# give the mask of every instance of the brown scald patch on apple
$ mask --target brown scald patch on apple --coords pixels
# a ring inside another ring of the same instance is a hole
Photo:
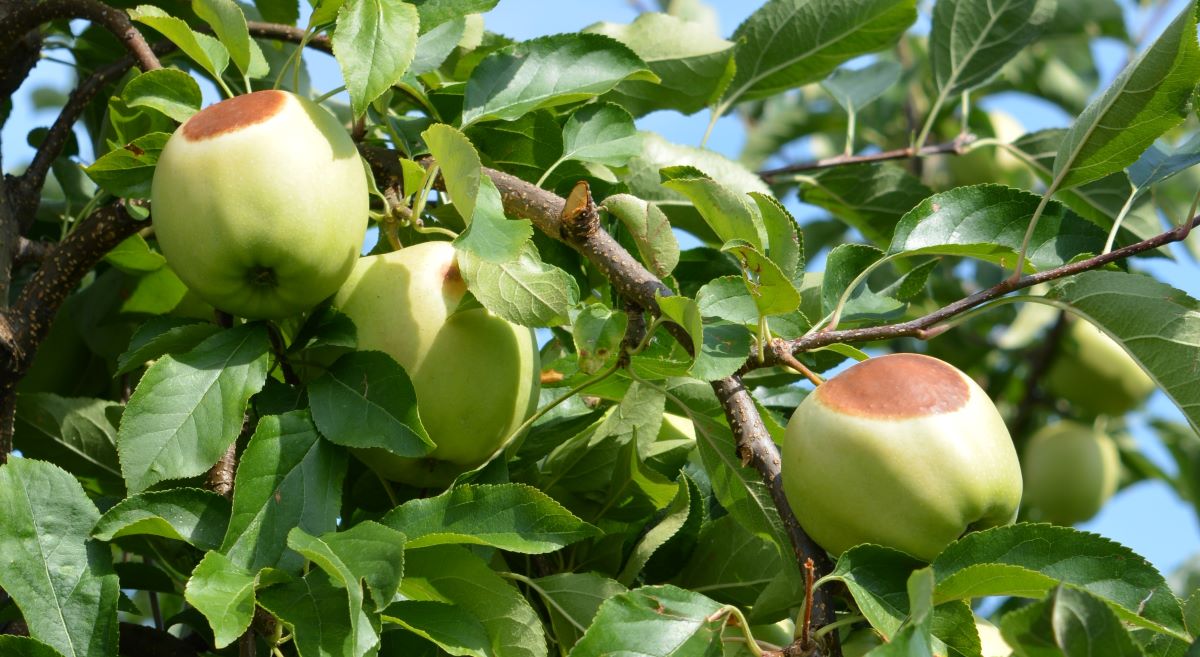
[[[453,293],[461,295],[467,291],[467,287],[456,260],[448,264],[443,276],[444,291],[448,293]]]
[[[270,89],[231,98],[208,107],[191,117],[182,127],[182,133],[188,140],[198,141],[214,137],[266,121],[280,112],[287,100],[287,93]]]
[[[816,391],[819,401],[834,411],[863,417],[885,419],[901,419],[948,413],[958,410],[968,403],[971,392],[963,376],[957,369],[938,359],[918,354],[891,354],[868,359],[855,365],[819,386]]]

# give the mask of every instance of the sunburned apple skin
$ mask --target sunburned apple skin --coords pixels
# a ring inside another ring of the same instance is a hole
[[[157,162],[152,184],[152,220],[158,243],[173,269],[196,295],[218,309],[246,318],[283,318],[306,311],[338,290],[359,256],[367,225],[369,200],[364,168],[351,138],[333,116],[309,100],[284,91],[259,91],[214,104],[185,121],[168,141]]]
[[[1003,420],[985,392],[961,371],[938,359],[918,354],[893,354],[862,361],[816,388],[799,406],[788,424],[782,454],[783,489],[800,524],[818,544],[836,556],[860,543],[874,543],[894,548],[929,561],[965,532],[1014,522],[1022,495],[1022,477],[1018,458]]]
[[[1031,518],[1069,526],[1093,517],[1117,490],[1120,473],[1120,460],[1117,447],[1110,437],[1090,426],[1070,421],[1062,421],[1045,426],[1035,433],[1024,448],[1022,462],[1025,481],[1025,501],[1031,510]]]
[[[485,462],[529,416],[537,405],[540,369],[533,329],[512,324],[479,307],[455,313],[467,290],[458,270],[453,247],[447,242],[427,242],[386,254],[361,258],[334,300],[334,305],[356,324],[358,349],[385,351],[405,369],[416,390],[420,419],[437,448],[424,458],[403,458],[380,449],[356,450],[357,456],[387,479],[421,487],[446,486],[459,474]]]

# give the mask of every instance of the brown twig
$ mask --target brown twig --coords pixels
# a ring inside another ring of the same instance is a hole
[[[125,11],[108,5],[98,0],[42,0],[26,10],[18,12],[0,25],[0,56],[6,55],[10,47],[24,39],[27,33],[45,23],[57,20],[83,19],[102,26],[116,36],[130,52],[139,67],[144,71],[161,68],[161,63],[144,38],[134,25]]]
[[[975,138],[971,135],[965,135],[950,142],[926,146],[917,151],[911,147],[908,147],[864,155],[842,155],[759,171],[758,175],[767,183],[780,182],[776,180],[786,175],[821,169],[856,164],[923,157],[941,154],[963,154],[966,148]]]
[[[770,347],[772,352],[777,360],[784,365],[800,373],[816,386],[823,384],[824,380],[818,375],[793,356],[789,350],[785,341],[777,338],[771,342]]]
[[[247,26],[252,37],[261,38],[300,44],[303,40],[305,31],[300,28],[288,25],[257,21],[247,21]],[[305,46],[327,53],[332,54],[332,44],[330,38],[324,35],[317,34],[311,36]]]
[[[1025,276],[1015,280],[1007,279],[996,285],[980,291],[910,321],[890,325],[818,332],[784,342],[791,352],[795,354],[838,343],[859,343],[907,337],[927,339],[940,335],[947,327],[937,325],[966,311],[1015,291],[1098,268],[1111,263],[1185,239],[1192,227],[1200,224],[1200,214],[1181,226],[1147,239],[1104,254]],[[747,370],[778,364],[769,351],[765,362],[750,361],[742,370]]]

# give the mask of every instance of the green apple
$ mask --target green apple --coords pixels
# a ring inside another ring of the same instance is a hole
[[[798,407],[788,424],[782,452],[783,489],[801,525],[823,548],[836,555],[859,543],[874,543],[898,549],[925,560],[932,560],[944,547],[968,531],[1012,523],[1021,501],[1022,479],[1017,454],[1001,416],[984,391],[961,371],[938,359],[918,354],[891,354],[862,361],[817,387]]]
[[[367,225],[369,200],[365,170],[352,140],[335,118],[316,104],[288,92],[269,90],[238,96],[210,106],[189,118],[169,139],[158,160],[152,183],[152,221],[159,245],[174,271],[197,296],[217,308],[240,317],[278,319],[306,311],[338,290],[359,256]]]
[[[1031,509],[1032,519],[1070,525],[1091,518],[1116,491],[1120,472],[1119,454],[1114,441],[1107,435],[1090,426],[1070,421],[1061,421],[1043,427],[1032,436],[1024,449],[1022,462],[1024,474],[1025,502]]]
[[[1141,405],[1156,388],[1156,384],[1118,343],[1089,322],[1071,318],[1065,335],[1046,377],[1046,389],[1051,395],[1065,399],[1075,406],[1094,415],[1122,415]]]
[[[361,258],[334,299],[334,305],[356,324],[358,349],[385,351],[404,368],[414,384],[421,421],[437,447],[430,455],[417,459],[400,457],[380,449],[357,451],[364,462],[388,479],[416,486],[446,486],[459,474],[485,462],[537,407],[540,369],[533,330],[507,322],[477,305],[458,310],[467,290],[458,268],[454,249],[449,242],[430,242],[410,246],[395,252]]]

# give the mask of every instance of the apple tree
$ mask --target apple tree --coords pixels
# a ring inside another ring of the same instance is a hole
[[[21,122],[12,109],[34,66],[68,62],[78,75],[69,94],[47,94],[59,117],[27,132],[32,159],[5,163],[0,208],[0,654],[39,657],[468,655],[473,657],[712,656],[1200,656],[1200,590],[1183,578],[1175,588],[1148,561],[1111,539],[1076,529],[1120,488],[1155,478],[1200,510],[1200,303],[1153,272],[1197,246],[1200,125],[1193,106],[1200,78],[1196,0],[1146,9],[1143,33],[1131,36],[1116,0],[768,0],[727,35],[702,0],[664,0],[635,18],[517,42],[487,28],[495,0],[152,0],[7,0],[0,5],[0,122]],[[1027,132],[992,100],[1026,95],[1069,117],[1068,127]],[[670,114],[710,117],[703,142],[683,144],[638,127]],[[1097,39],[1123,44],[1129,57],[1106,87],[1088,48]],[[1177,463],[1166,470],[1131,437],[1131,426],[1150,426]],[[745,131],[740,153],[719,154],[704,144],[732,126]],[[317,90],[309,65],[333,57],[343,84]],[[1177,415],[1148,414],[1149,395],[1166,395]]]

